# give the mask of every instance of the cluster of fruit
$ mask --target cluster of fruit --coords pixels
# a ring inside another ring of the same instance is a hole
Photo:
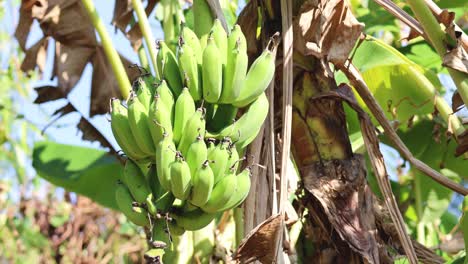
[[[269,105],[264,91],[273,78],[275,67],[274,56],[268,48],[254,61],[249,70],[246,40],[239,26],[235,26],[228,36],[220,22],[216,20],[209,35],[200,41],[194,32],[186,27],[182,29],[176,56],[164,42],[159,42],[159,51],[157,57],[159,80],[152,76],[142,75],[135,83],[131,94],[125,105],[117,99],[111,99],[111,127],[116,140],[128,158],[125,166],[123,182],[117,186],[116,201],[122,212],[137,225],[146,226],[162,212],[168,212],[172,220],[168,222],[172,235],[188,230],[197,230],[209,224],[218,213],[239,206],[247,196],[250,188],[250,168],[238,172],[239,162],[246,148],[256,137],[268,113]],[[236,120],[238,109],[245,107],[243,114]]]

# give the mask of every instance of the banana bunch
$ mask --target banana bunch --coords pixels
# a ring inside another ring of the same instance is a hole
[[[219,21],[215,19],[210,32],[201,40],[189,27],[182,27],[176,55],[163,40],[158,42],[157,69],[161,81],[147,75],[135,81],[129,98],[124,102],[113,98],[110,103],[111,126],[115,139],[127,157],[122,180],[116,187],[116,200],[119,207],[129,220],[140,226],[167,226],[171,235],[180,236],[186,231],[195,231],[207,226],[220,213],[240,205],[249,193],[251,172],[249,167],[239,171],[239,165],[246,147],[255,139],[268,113],[269,103],[264,91],[272,80],[275,68],[273,52],[267,49],[248,67],[247,44],[240,27],[236,25],[228,35]],[[162,215],[166,215],[167,224],[160,224]],[[165,234],[160,230],[155,230],[155,234]]]

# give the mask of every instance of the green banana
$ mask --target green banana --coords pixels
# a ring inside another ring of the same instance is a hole
[[[180,236],[184,234],[186,230],[180,226],[174,221],[169,221],[168,224],[169,232],[171,235],[172,236]]]
[[[214,162],[210,164],[210,166],[213,172],[214,176],[214,183],[216,184],[225,176],[225,172],[228,165],[228,162],[230,154],[228,148],[231,142],[229,138],[226,138],[221,141],[214,149],[214,150],[208,153],[208,159],[214,161]]]
[[[189,119],[195,112],[195,103],[192,97],[189,92],[188,88],[184,88],[179,96],[176,101],[175,107],[174,124],[173,134],[175,143],[178,144],[180,140],[185,125]]]
[[[251,184],[251,172],[250,168],[245,168],[243,171],[236,176],[236,189],[232,196],[229,200],[220,210],[224,211],[238,206],[245,200],[249,193]]]
[[[212,171],[209,165],[209,161],[207,160],[202,163],[202,164],[192,177],[192,185],[193,185],[189,201],[194,205],[201,207],[205,205],[209,199],[214,185],[214,176]]]
[[[169,168],[170,164],[176,159],[172,153],[175,149],[175,146],[171,136],[164,132],[162,139],[158,144],[156,148],[156,153],[155,158],[156,156],[157,172],[157,176],[159,181],[161,185],[165,190],[170,191],[171,189],[171,177]]]
[[[156,164],[151,164],[150,168],[147,173],[146,176],[146,178],[148,182],[149,188],[150,188],[153,195],[153,197],[158,198],[162,195],[163,195],[165,191],[162,187],[157,176],[157,168]]]
[[[211,30],[211,34],[214,39],[215,42],[219,52],[217,59],[218,58],[221,62],[224,67],[226,64],[227,59],[228,41],[228,37],[226,32],[219,19],[215,19],[213,26]]]
[[[166,105],[157,93],[152,103],[151,103],[148,115],[147,125],[153,142],[156,146],[162,139],[165,132],[172,138],[172,124],[170,110],[166,108]]]
[[[147,154],[153,156],[155,151],[154,146],[154,142],[153,144],[151,133],[148,126],[148,112],[146,108],[138,99],[132,91],[128,104],[128,118],[130,127],[133,135],[139,148]]]
[[[148,155],[143,152],[138,146],[133,136],[128,120],[128,112],[126,108],[121,104],[119,99],[112,98],[110,102],[111,116],[111,128],[114,136],[117,142],[127,156],[134,160],[140,160],[145,159]]]
[[[144,204],[145,204],[148,211],[151,215],[156,216],[158,212],[155,204],[153,200],[154,198],[152,193],[149,193],[149,194],[146,199]]]
[[[196,139],[198,135],[205,135],[205,120],[204,116],[205,112],[204,108],[198,108],[192,116],[188,120],[183,129],[182,135],[178,146],[178,150],[185,156],[189,147]]]
[[[207,120],[207,124],[209,131],[218,132],[229,125],[233,123],[237,114],[238,110],[238,108],[230,104],[220,104],[217,108],[215,113],[211,121],[209,123]]]
[[[198,259],[197,263],[210,263],[211,258],[214,253],[215,247],[215,234],[216,226],[213,220],[209,225],[199,230],[193,231],[193,239],[194,253],[193,251],[194,258]]]
[[[203,37],[201,36],[207,36],[210,31],[213,25],[213,23],[214,17],[208,4],[206,0],[194,0],[192,9],[193,7],[194,26],[194,30],[199,39]]]
[[[212,138],[208,138],[206,139],[207,145],[208,154],[210,154],[216,147],[216,143],[215,145],[216,139]]]
[[[124,182],[130,191],[135,201],[139,203],[143,203],[146,201],[147,197],[151,192],[149,188],[145,177],[140,169],[136,163],[129,159],[128,158],[125,164],[123,175]]]
[[[237,181],[235,173],[230,173],[223,178],[217,183],[216,183],[206,204],[200,207],[204,211],[208,213],[213,213],[222,211],[221,208],[225,206],[225,205],[231,198],[237,187]]]
[[[122,213],[132,222],[137,225],[142,226],[149,225],[149,220],[146,211],[143,209],[137,211],[133,209],[133,199],[129,190],[123,183],[118,183],[115,192],[115,197],[117,205]]]
[[[240,26],[236,25],[235,26],[228,38],[227,57],[223,86],[223,91],[219,101],[221,103],[227,103],[229,104],[233,102],[239,97],[240,91],[243,87],[247,72],[248,66],[248,59],[247,50],[246,39],[241,30]]]
[[[208,152],[207,147],[201,135],[199,135],[196,139],[189,147],[187,151],[186,158],[186,160],[190,168],[192,178],[194,177],[195,173],[202,164],[207,158]]]
[[[142,78],[138,78],[137,83],[138,83],[137,88],[136,94],[138,98],[138,99],[146,109],[148,109],[151,101],[152,96],[151,91]]]
[[[189,28],[185,26],[183,26],[181,33],[182,41],[186,44],[191,47],[194,54],[197,60],[197,64],[200,65],[202,64],[202,57],[203,51],[201,47],[200,42],[196,34]]]
[[[179,73],[179,67],[177,59],[175,55],[172,51],[163,40],[158,42],[159,50],[157,56],[157,65],[159,74],[163,80],[166,80],[175,97],[179,96],[182,90],[183,84],[181,77]]]
[[[262,93],[249,107],[247,111],[233,124],[223,129],[217,136],[217,138],[221,138],[225,137],[230,136],[236,144],[236,146],[239,150],[244,148],[253,141],[260,130],[268,114],[269,108],[269,104],[268,99],[265,93]]]
[[[179,46],[179,68],[183,82],[184,82],[186,87],[188,87],[190,93],[194,100],[195,101],[200,100],[202,96],[202,91],[199,78],[199,73],[197,60],[192,48],[188,44],[183,44]]]
[[[206,226],[211,223],[216,216],[216,213],[207,213],[198,208],[192,211],[180,210],[180,208],[176,208],[170,216],[175,219],[177,224],[183,228],[188,231],[192,231],[200,229]]]
[[[222,89],[222,85],[223,69],[222,60],[220,60],[220,51],[217,47],[215,42],[213,38],[209,37],[207,43],[205,50],[203,52],[203,65],[202,69],[203,91],[203,97],[205,101],[212,103],[216,103],[221,95]]]
[[[156,89],[156,92],[160,99],[164,104],[167,111],[170,115],[171,119],[170,117],[171,123],[172,123],[174,116],[174,105],[175,103],[174,96],[166,82],[166,81],[162,80]]]
[[[170,168],[171,186],[171,190],[174,196],[179,199],[183,200],[187,199],[190,193],[191,181],[190,169],[187,163],[183,158],[180,152],[176,153],[175,161],[171,163]]]
[[[239,161],[240,161],[238,152],[234,144],[233,143],[230,147],[229,145],[229,151],[230,155],[228,159],[228,162],[226,168],[226,174],[230,172],[230,170],[231,170],[236,173],[239,166]]]
[[[249,70],[247,74],[243,85],[239,93],[239,97],[232,103],[237,107],[244,107],[248,105],[257,99],[266,89],[272,80],[274,75],[275,69],[275,57],[273,53],[269,50],[265,49],[261,55],[254,61]]]

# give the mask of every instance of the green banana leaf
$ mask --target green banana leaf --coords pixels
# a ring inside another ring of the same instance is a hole
[[[121,177],[123,168],[115,157],[111,156],[105,151],[92,148],[83,147],[61,144],[49,141],[43,141],[35,144],[33,152],[33,165],[38,175],[53,184],[62,187],[68,191],[83,195],[104,206],[113,209],[118,210],[114,195],[114,187],[116,183]]]

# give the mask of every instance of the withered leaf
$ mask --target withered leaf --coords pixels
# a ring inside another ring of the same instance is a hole
[[[317,57],[336,64],[342,64],[348,57],[363,29],[364,25],[358,22],[351,11],[347,1],[337,0],[311,0],[305,2],[301,8],[298,15],[294,21],[294,43],[296,49],[305,55],[313,55]]]
[[[133,15],[133,10],[131,0],[117,0],[115,4],[114,13],[112,21],[112,24],[126,35],[126,37],[132,42],[132,46],[136,51],[141,46],[142,42],[142,33],[137,23],[134,24],[128,31],[126,30],[128,26],[132,21]],[[151,13],[154,8],[159,0],[149,0],[145,8],[145,12],[147,16]]]
[[[257,24],[258,20],[257,1],[249,1],[245,7],[242,10],[238,17],[237,22],[240,26],[245,36],[247,41],[248,53],[250,55],[256,55],[258,47],[257,46]]]
[[[63,91],[67,95],[80,79],[85,67],[88,62],[90,57],[95,50],[95,48],[83,46],[69,45],[64,44],[56,41],[55,55],[53,75],[52,77],[57,76],[58,78],[58,85]]]
[[[39,104],[65,98],[66,96],[63,92],[59,87],[51,86],[40,86],[42,87],[37,87],[33,89],[38,93],[38,97],[35,99],[34,104]]]
[[[239,246],[234,258],[242,263],[250,263],[254,261],[259,261],[262,263],[272,263],[275,258],[276,248],[276,242],[280,234],[283,230],[282,228],[283,216],[280,214],[276,214],[271,216],[256,227],[242,240]]]
[[[452,12],[447,11],[449,10],[443,9],[441,13],[437,16],[438,21],[443,24],[446,26],[444,27],[449,27],[453,22],[455,18],[455,14],[456,13]]]
[[[109,112],[109,100],[113,97],[121,97],[120,91],[112,69],[105,55],[103,48],[99,45],[92,59],[93,69],[91,92],[90,116],[92,116]],[[131,62],[125,58],[121,56],[122,62],[127,72],[130,82],[139,76],[139,72],[130,69]]]
[[[457,46],[444,55],[443,60],[443,65],[464,73],[468,75],[468,54],[461,44],[459,40]]]
[[[125,32],[126,28],[130,21],[132,17],[132,10],[131,0],[116,0],[115,3],[114,12],[112,20],[112,24],[116,27],[123,32]]]
[[[37,67],[39,68],[39,72],[42,73],[44,70],[46,65],[48,41],[49,41],[48,37],[44,37],[31,47],[25,52],[25,57],[21,65],[21,70],[24,72],[28,72],[33,70]]]
[[[59,115],[58,118],[63,117],[63,116],[73,112],[77,110],[76,109],[71,103],[69,103],[64,106],[56,110],[52,115],[52,116]]]
[[[454,113],[460,111],[464,106],[464,102],[463,102],[461,97],[457,90],[453,93],[452,100],[452,110]]]
[[[15,37],[18,41],[19,44],[22,49],[22,50],[26,50],[26,45],[27,37],[28,37],[33,20],[31,12],[32,6],[34,5],[36,1],[34,0],[31,0],[27,1],[23,1],[20,8],[19,22],[15,31]]]
[[[457,139],[458,145],[455,151],[455,156],[458,157],[468,152],[468,132],[466,131],[460,135],[457,136]]]
[[[77,128],[83,132],[82,137],[83,140],[94,141],[98,141],[103,147],[111,149],[111,151],[113,151],[113,147],[112,146],[99,130],[96,129],[88,120],[83,117],[82,117],[79,122],[77,126]]]
[[[81,1],[73,0],[49,0],[47,5],[36,8],[35,13],[33,11],[33,17],[38,20],[43,31],[44,35],[51,36],[58,41],[66,45],[95,46],[97,43],[94,28],[83,7]]]

